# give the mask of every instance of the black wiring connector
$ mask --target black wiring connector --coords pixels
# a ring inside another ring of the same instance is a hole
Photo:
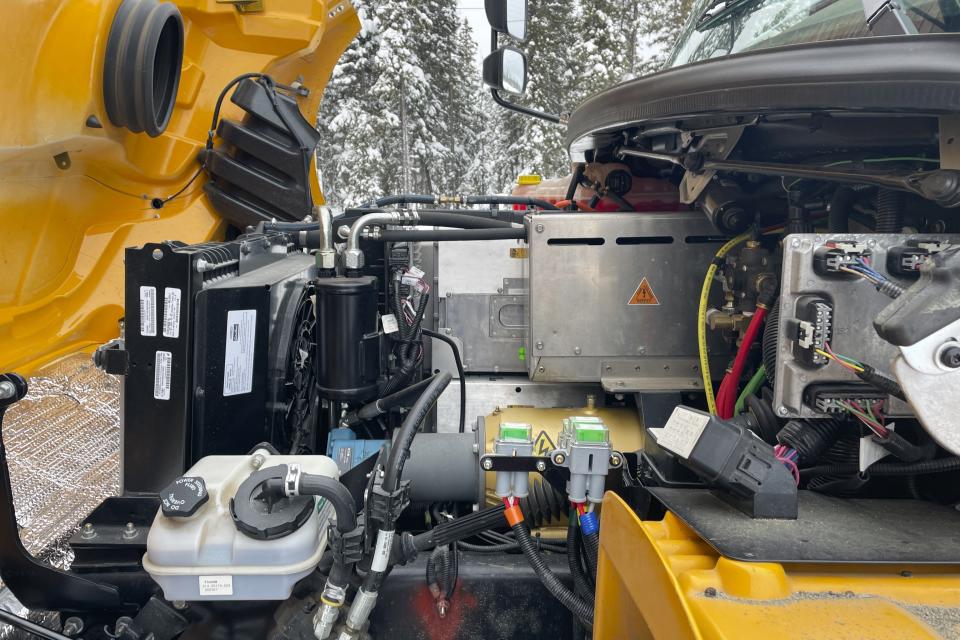
[[[884,391],[889,395],[905,402],[907,401],[901,386],[897,381],[880,373],[870,365],[861,362],[860,366],[864,371],[855,371],[857,377],[879,390]]]

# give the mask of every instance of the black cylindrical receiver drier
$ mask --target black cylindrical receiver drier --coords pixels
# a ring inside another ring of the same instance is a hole
[[[316,281],[316,308],[317,380],[321,397],[329,400],[361,402],[373,399],[377,395],[381,361],[380,350],[381,338],[378,329],[378,295],[377,278],[372,276],[321,278]]]

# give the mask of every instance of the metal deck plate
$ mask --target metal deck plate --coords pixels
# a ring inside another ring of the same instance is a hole
[[[915,500],[868,499],[839,499],[808,491],[799,491],[799,518],[795,520],[753,520],[706,489],[684,489],[650,488],[651,493],[723,556],[740,561],[792,563],[949,564],[960,564],[960,514],[953,508]]]

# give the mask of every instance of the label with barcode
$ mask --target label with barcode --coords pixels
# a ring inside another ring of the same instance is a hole
[[[256,322],[257,310],[233,310],[228,312],[226,337],[224,371],[223,392],[224,397],[250,393],[252,388],[254,365]]]
[[[172,353],[167,351],[157,351],[155,355],[155,364],[154,371],[155,375],[154,386],[154,398],[160,400],[170,400],[172,369]]]
[[[150,286],[140,286],[140,335],[152,337],[157,335],[157,292],[156,287]]]
[[[162,332],[164,337],[175,338],[179,338],[181,299],[181,289],[166,287],[164,291],[163,324]]]

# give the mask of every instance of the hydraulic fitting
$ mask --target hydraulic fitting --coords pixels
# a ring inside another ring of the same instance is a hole
[[[494,453],[499,455],[516,456],[531,456],[533,451],[532,428],[531,424],[517,423],[501,423],[498,437],[494,443]],[[525,498],[529,492],[529,474],[525,471],[511,472],[497,471],[495,493],[500,498],[508,497]]]
[[[551,455],[555,465],[568,467],[570,474],[568,488],[569,500],[577,503],[588,501],[598,504],[602,501],[606,478],[609,469],[611,454],[611,446],[608,428],[598,416],[576,416],[564,419],[561,433],[558,440],[558,448]]]

